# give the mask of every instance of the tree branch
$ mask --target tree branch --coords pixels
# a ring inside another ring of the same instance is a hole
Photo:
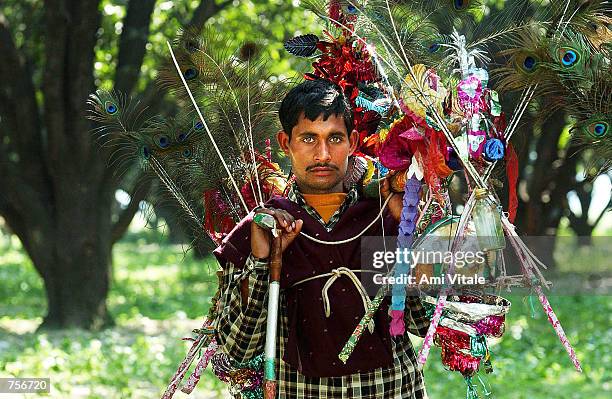
[[[15,234],[21,239],[25,248],[27,246],[26,233],[26,224],[21,216],[10,204],[4,194],[0,191],[0,213],[7,223],[11,231]]]
[[[201,31],[205,25],[206,21],[219,12],[227,7],[232,4],[233,0],[227,0],[220,2],[222,3],[217,4],[216,0],[201,0],[198,6],[194,12],[192,17],[190,21],[187,25],[187,27],[196,29],[197,31]]]
[[[121,212],[119,218],[112,227],[111,234],[111,243],[113,244],[120,240],[127,230],[134,216],[138,210],[140,202],[148,196],[153,183],[152,179],[148,179],[144,183],[138,184],[130,197],[130,202],[127,208]]]
[[[556,197],[550,194],[550,201],[545,204],[542,200],[542,192],[554,189],[552,184],[559,175],[559,168],[553,169],[550,166],[558,160],[559,156],[556,143],[558,143],[564,124],[563,112],[558,111],[544,122],[541,128],[541,133],[537,140],[535,150],[537,154],[537,158],[533,164],[533,172],[527,188],[530,200],[526,207],[528,212],[526,222],[526,233],[532,235],[537,235],[546,234],[547,230],[552,227],[556,228],[558,224],[558,217],[550,217],[551,213],[546,210],[563,207],[559,204],[563,201],[563,197]],[[561,184],[557,181],[557,187]],[[555,142],[555,146],[550,144]]]
[[[40,226],[48,221],[50,217],[44,195],[38,192],[27,182],[23,178],[19,173],[19,167],[10,162],[1,161],[0,164],[0,183],[3,187],[0,191],[0,212],[7,220],[12,230],[19,236],[22,241],[27,241],[30,233],[34,232],[40,239],[45,236],[42,232]]]
[[[600,222],[605,214],[610,211],[610,209],[612,206],[612,199],[611,197],[606,206],[598,216],[595,220],[593,224],[592,225],[595,229]]]
[[[7,123],[2,135],[9,137],[11,145],[18,154],[23,170],[30,180],[39,182],[42,171],[38,166],[42,151],[41,141],[39,137],[40,127],[39,115],[35,97],[35,92],[27,64],[16,48],[6,18],[0,12],[0,51],[4,58],[0,64],[0,114]]]
[[[70,24],[68,33],[64,39],[66,43],[66,56],[64,68],[65,88],[63,95],[64,103],[63,111],[66,118],[66,129],[63,133],[68,139],[69,145],[63,148],[65,154],[67,149],[71,154],[71,162],[65,162],[69,168],[87,171],[88,175],[100,173],[93,165],[96,151],[92,143],[92,137],[87,133],[90,127],[90,123],[86,118],[86,101],[94,86],[93,70],[95,55],[94,49],[97,39],[97,33],[101,23],[101,14],[99,10],[99,1],[87,1],[71,0],[69,7]]]
[[[68,28],[71,22],[64,2],[48,0],[45,3],[45,21],[48,31],[54,34],[47,34],[45,38],[45,64],[43,80],[44,104],[44,116],[48,142],[47,161],[49,172],[53,177],[57,176],[57,166],[62,156],[61,151],[66,145],[64,135],[66,125],[64,109],[65,78],[66,40]]]
[[[156,2],[155,0],[130,0],[128,6],[119,43],[119,50],[115,80],[115,89],[127,96],[131,94],[138,79],[146,50],[146,45],[149,36],[151,16]]]
[[[39,217],[47,217],[49,211],[46,207],[49,202],[50,192],[49,177],[44,160],[43,141],[40,134],[41,126],[35,95],[35,91],[27,63],[15,46],[7,20],[0,12],[0,50],[3,55],[3,60],[0,64],[0,115],[2,119],[0,129],[0,181],[5,201],[12,206],[12,213],[21,212],[22,217],[35,214]]]

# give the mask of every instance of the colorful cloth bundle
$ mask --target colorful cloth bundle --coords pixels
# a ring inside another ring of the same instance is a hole
[[[264,357],[263,353],[247,362],[238,364],[231,361],[228,355],[219,351],[212,358],[211,362],[213,371],[218,378],[223,381],[229,383],[229,390],[232,395],[240,394],[241,399],[256,399],[263,398],[263,384],[264,376],[263,367]]]

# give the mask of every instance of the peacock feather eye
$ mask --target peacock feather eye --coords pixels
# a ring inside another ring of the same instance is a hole
[[[194,120],[193,126],[196,131],[199,131],[203,129],[204,127],[203,123],[199,120]]]
[[[523,61],[523,65],[525,69],[530,71],[534,69],[536,65],[536,61],[534,57],[530,56],[526,56],[524,60]]]
[[[429,53],[434,53],[438,51],[441,47],[439,43],[432,43],[428,48]]]
[[[559,51],[559,54],[560,60],[563,66],[567,67],[571,67],[575,65],[579,62],[579,58],[580,58],[577,51],[573,49],[569,48],[564,48]]]
[[[182,152],[182,155],[183,157],[188,159],[191,158],[192,154],[191,150],[189,148],[185,148]]]
[[[155,142],[158,147],[162,149],[164,149],[168,148],[170,144],[170,140],[168,136],[166,135],[158,135],[156,136],[155,137]]]
[[[596,138],[601,138],[607,135],[609,128],[609,124],[606,122],[596,122],[594,123],[593,123],[588,126],[588,130],[591,135]]]
[[[197,77],[198,73],[198,71],[194,68],[189,68],[185,70],[183,74],[185,79],[187,80],[191,80]]]
[[[147,160],[150,158],[151,154],[149,147],[147,145],[143,145],[140,149],[140,154],[143,158]]]
[[[185,48],[188,52],[193,53],[197,51],[198,49],[198,44],[194,41],[190,40],[185,43]]]
[[[179,142],[183,142],[185,141],[187,137],[187,133],[180,133],[177,137],[177,141]]]
[[[106,101],[105,104],[105,109],[107,113],[111,115],[115,114],[118,110],[118,108],[114,103],[110,101]]]
[[[520,54],[515,60],[516,67],[524,72],[529,74],[535,72],[538,66],[539,62],[538,58],[533,54],[527,53],[529,54]]]
[[[350,14],[357,14],[358,10],[357,9],[354,5],[348,5],[347,8],[347,12]]]
[[[453,4],[455,9],[458,10],[462,10],[466,9],[469,5],[469,0],[454,0]]]

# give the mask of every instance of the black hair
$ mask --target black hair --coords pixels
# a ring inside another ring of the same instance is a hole
[[[341,88],[337,85],[330,81],[322,79],[315,80],[307,80],[299,84],[290,90],[283,100],[279,110],[279,119],[284,131],[291,137],[292,130],[297,124],[300,116],[303,112],[305,117],[312,121],[316,120],[319,116],[323,115],[323,120],[327,120],[331,114],[343,116],[344,121],[349,137],[353,129],[353,115],[351,107]]]

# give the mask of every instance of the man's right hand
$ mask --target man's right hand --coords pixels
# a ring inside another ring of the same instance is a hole
[[[303,223],[301,219],[295,220],[295,218],[286,211],[280,209],[268,208],[260,208],[255,213],[266,213],[275,217],[277,226],[282,237],[282,252],[286,249],[297,236],[301,230]],[[255,223],[251,221],[251,249],[252,255],[258,258],[268,258],[270,255],[270,242],[271,232],[259,226]]]

